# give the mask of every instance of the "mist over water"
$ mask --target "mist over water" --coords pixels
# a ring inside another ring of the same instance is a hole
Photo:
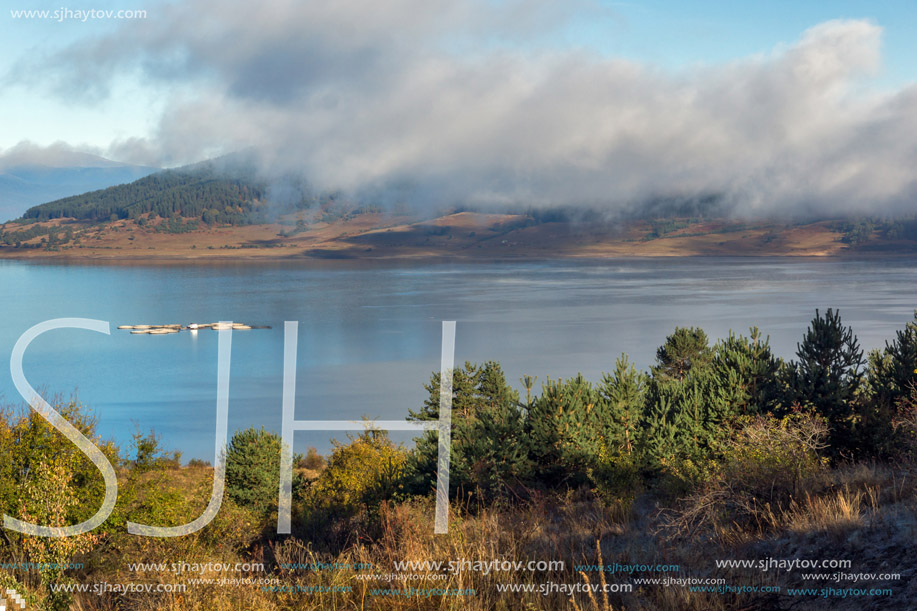
[[[623,351],[643,369],[652,364],[656,349],[676,326],[701,326],[713,340],[758,325],[780,356],[791,357],[816,308],[839,307],[845,324],[852,325],[864,349],[880,347],[911,319],[917,303],[917,259],[850,261],[688,258],[568,262],[310,267],[284,264],[179,266],[87,266],[0,261],[0,283],[8,292],[0,322],[0,353],[5,363],[17,338],[31,326],[52,318],[79,317],[110,321],[111,336],[75,330],[55,331],[36,339],[25,356],[25,374],[34,387],[67,396],[74,391],[98,415],[100,432],[127,450],[132,432],[156,429],[166,448],[182,449],[185,458],[211,459],[216,395],[217,334],[211,331],[156,337],[132,335],[115,327],[125,324],[201,323],[228,320],[274,327],[233,333],[229,432],[248,426],[280,427],[284,320],[300,322],[296,419],[402,419],[421,406],[425,395],[422,385],[439,366],[441,320],[457,320],[456,362],[498,360],[515,386],[523,374],[554,378],[581,373],[596,382]],[[296,452],[313,444],[327,451],[330,437],[344,438],[344,433],[296,433]],[[7,403],[20,403],[7,370],[0,376],[0,393]]]

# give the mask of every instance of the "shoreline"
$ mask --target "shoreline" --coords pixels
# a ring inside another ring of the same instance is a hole
[[[78,255],[55,253],[28,254],[22,253],[7,253],[0,249],[0,262],[7,261],[59,264],[167,265],[172,264],[202,265],[215,264],[283,264],[329,266],[339,265],[352,266],[461,263],[466,264],[560,262],[564,261],[591,262],[631,260],[720,259],[763,260],[767,259],[811,261],[843,261],[917,258],[917,251],[842,251],[835,253],[813,253],[809,254],[793,253],[707,253],[699,252],[677,253],[610,253],[602,256],[592,253],[527,254],[495,256],[471,256],[450,253],[378,256],[374,257],[357,257],[349,256],[335,257],[302,255],[280,256],[261,255],[251,256],[225,254],[200,256],[173,254]]]

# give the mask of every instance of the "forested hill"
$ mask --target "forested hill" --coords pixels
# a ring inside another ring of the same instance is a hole
[[[88,221],[105,221],[121,219],[137,219],[148,212],[152,216],[198,218],[209,223],[241,224],[262,221],[261,210],[266,201],[268,185],[256,179],[254,171],[240,171],[236,167],[230,172],[211,161],[191,166],[159,172],[129,183],[62,199],[33,207],[26,211],[23,218],[42,221],[59,218],[71,218]]]
[[[745,219],[730,217],[717,197],[668,199],[647,202],[645,210],[623,211],[618,218],[595,208],[532,208],[524,210],[476,210],[462,206],[446,210],[414,209],[400,202],[385,207],[342,192],[312,192],[303,178],[273,175],[269,180],[258,173],[256,163],[243,153],[152,174],[133,182],[62,199],[32,207],[18,220],[0,224],[0,256],[157,257],[227,257],[227,251],[245,249],[245,257],[306,257],[328,259],[455,257],[480,258],[666,256],[839,256],[846,253],[909,254],[917,253],[917,218]]]

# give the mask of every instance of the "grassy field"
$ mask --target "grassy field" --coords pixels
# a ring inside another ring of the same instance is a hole
[[[95,224],[60,219],[25,226],[9,223],[0,227],[0,231],[15,232],[28,228],[40,233],[16,245],[0,247],[0,257],[88,259],[180,259],[197,260],[220,259],[404,259],[437,257],[465,259],[658,256],[838,256],[853,252],[835,222],[784,223],[686,219],[674,225],[677,229],[660,234],[658,222],[645,221],[609,222],[536,222],[524,215],[506,215],[464,212],[421,221],[372,213],[334,221],[309,223],[294,231],[289,218],[274,224],[214,227],[201,224],[183,234],[157,230],[166,223],[163,219],[139,224],[131,219]],[[885,253],[913,252],[914,243],[907,240],[891,240],[875,235],[869,247]],[[49,244],[48,229],[59,235],[61,243]]]

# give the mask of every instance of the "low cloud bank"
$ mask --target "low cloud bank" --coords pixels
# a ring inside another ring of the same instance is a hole
[[[811,27],[796,41],[759,56],[675,72],[546,41],[585,12],[605,10],[584,1],[566,6],[535,0],[503,2],[399,0],[383,3],[355,0],[325,3],[272,1],[256,9],[246,3],[192,0],[163,6],[156,19],[126,24],[109,36],[80,43],[16,69],[16,79],[39,73],[59,94],[103,96],[117,75],[136,69],[176,90],[151,137],[114,142],[107,155],[135,163],[176,165],[239,149],[255,150],[266,173],[303,175],[317,190],[338,189],[376,199],[436,205],[523,206],[587,206],[617,212],[648,201],[715,196],[722,207],[739,215],[897,213],[911,210],[917,194],[917,86],[879,93],[865,86],[881,66],[881,27],[864,19],[831,21]]]

